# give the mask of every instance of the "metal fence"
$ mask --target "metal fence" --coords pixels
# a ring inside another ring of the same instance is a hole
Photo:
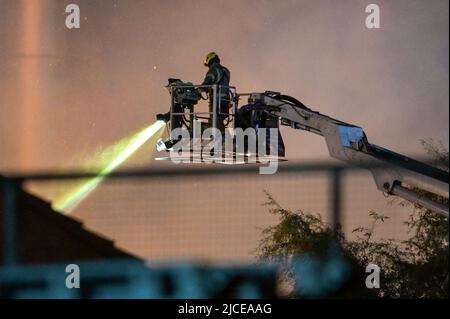
[[[283,208],[318,214],[334,229],[342,225],[346,235],[352,237],[352,229],[370,224],[369,212],[374,210],[391,216],[390,224],[381,229],[379,237],[407,236],[403,224],[411,210],[387,199],[376,188],[368,171],[358,168],[326,163],[281,163],[275,175],[259,175],[257,165],[184,167],[130,170],[113,173],[66,217],[82,220],[85,228],[112,240],[121,249],[137,257],[139,261],[121,258],[96,260],[64,260],[59,262],[31,263],[26,260],[22,245],[23,234],[21,224],[24,214],[33,214],[32,209],[23,210],[23,189],[38,196],[50,199],[60,196],[73,184],[97,176],[89,173],[69,172],[62,174],[43,172],[32,174],[12,174],[2,179],[1,213],[3,222],[2,239],[3,265],[0,269],[0,297],[59,297],[63,298],[96,297],[148,298],[157,297],[271,297],[279,295],[278,275],[280,264],[258,262],[258,245],[262,237],[262,230],[277,224],[280,218],[269,213],[264,204],[269,193]],[[342,260],[332,254],[324,266],[308,256],[297,256],[293,263],[296,275],[312,280],[303,280],[303,286],[295,288],[300,295],[318,296],[331,294],[344,284],[348,270]],[[66,273],[63,268],[71,262],[81,266],[82,289],[67,289],[65,283]],[[317,284],[327,275],[316,271],[330,266],[338,272],[324,285]]]

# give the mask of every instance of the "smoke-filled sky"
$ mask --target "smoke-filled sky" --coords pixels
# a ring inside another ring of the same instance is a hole
[[[154,122],[155,115],[169,109],[169,96],[163,87],[170,76],[197,83],[201,82],[207,69],[202,64],[205,54],[212,50],[218,52],[224,65],[231,69],[231,83],[241,92],[273,90],[293,96],[314,110],[363,127],[371,142],[403,154],[419,157],[423,155],[419,139],[432,138],[449,145],[449,2],[445,0],[382,0],[370,1],[348,0],[245,0],[191,0],[0,0],[0,175],[12,170],[61,169],[83,166],[101,149]],[[259,234],[255,227],[271,224],[274,219],[262,213],[263,187],[292,207],[323,213],[326,209],[326,180],[321,184],[313,178],[300,181],[292,176],[286,180],[265,179],[253,184],[251,180],[236,184],[236,180],[200,182],[141,184],[135,181],[124,188],[101,188],[76,215],[90,226],[117,241],[119,245],[143,256],[199,252],[201,256],[206,255],[203,243],[211,243],[209,256],[243,256],[256,245]],[[368,210],[378,209],[397,212],[395,207],[386,208],[386,201],[370,179],[349,184],[346,191],[348,215],[353,226],[360,226]],[[289,160],[329,159],[324,139],[308,133],[282,128]],[[65,25],[65,6],[76,2],[81,10],[81,28],[69,30]],[[381,10],[381,28],[369,30],[365,25],[365,6],[376,2]],[[153,145],[147,145],[127,165],[156,165],[152,160]],[[179,194],[162,208],[159,201],[175,191]],[[396,225],[389,233],[400,233]]]
[[[240,92],[273,90],[294,96],[315,110],[364,127],[371,142],[399,152],[414,155],[421,154],[419,139],[431,137],[448,144],[448,66],[448,1],[414,1],[410,0],[378,1],[381,11],[381,29],[368,30],[365,26],[367,1],[287,1],[250,0],[246,1],[178,1],[110,0],[104,1],[0,0],[0,166],[4,169],[22,169],[75,166],[80,158],[151,123],[156,113],[168,109],[168,93],[162,88],[168,77],[177,77],[197,83],[201,81],[206,70],[201,63],[206,52],[213,50],[219,53],[223,62],[232,72],[232,82]],[[289,159],[328,158],[323,139],[288,129],[284,129]],[[81,28],[69,30],[65,26],[65,6],[70,3],[78,3],[81,10]]]

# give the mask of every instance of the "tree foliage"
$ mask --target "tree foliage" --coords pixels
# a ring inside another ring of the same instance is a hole
[[[348,240],[340,229],[335,232],[320,216],[302,211],[293,211],[285,209],[266,191],[268,201],[265,205],[269,207],[269,211],[279,217],[279,223],[262,231],[262,237],[257,252],[261,259],[275,260],[282,263],[284,271],[282,277],[285,284],[294,284],[291,261],[293,257],[305,254],[313,254],[325,261],[331,242],[338,243],[346,262],[351,267],[351,275],[346,284],[334,293],[336,297],[430,298],[448,298],[449,282],[449,221],[420,206],[404,201],[397,201],[397,204],[410,206],[412,211],[406,223],[409,235],[407,240],[380,239],[375,241],[374,236],[376,229],[389,221],[388,216],[372,211],[368,213],[372,218],[372,224],[368,227],[359,227],[353,230],[356,239]],[[441,145],[428,140],[421,142],[426,152],[432,157],[435,165],[449,172],[449,152]],[[369,262],[378,265],[381,270],[381,289],[367,289],[365,285],[366,274],[365,269]],[[448,199],[434,195],[424,194],[442,202],[448,206]],[[300,297],[292,292],[290,297]]]

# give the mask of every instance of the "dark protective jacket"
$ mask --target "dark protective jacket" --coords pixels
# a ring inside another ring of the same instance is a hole
[[[230,72],[227,68],[223,66],[218,62],[213,62],[209,67],[209,69],[202,84],[203,85],[213,85],[215,84],[223,86],[229,86],[230,80]]]
[[[225,67],[216,61],[211,64],[203,82],[202,85],[212,85],[216,84],[221,86],[228,87],[230,82],[230,71]],[[230,105],[229,92],[227,88],[222,87],[218,93],[219,97],[220,111],[223,115],[219,115],[219,120],[217,124],[218,129],[223,132],[225,129],[224,119],[228,116],[223,114],[228,114]],[[210,92],[209,107],[209,112],[213,113],[213,103],[212,96],[211,92]],[[209,125],[212,125],[212,116],[210,116],[209,121]],[[210,91],[208,88],[200,90],[204,91]]]

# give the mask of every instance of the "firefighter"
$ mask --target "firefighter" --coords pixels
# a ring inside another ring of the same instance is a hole
[[[217,121],[217,128],[223,133],[225,129],[225,125],[224,120],[228,117],[230,105],[230,96],[228,88],[230,81],[230,71],[220,63],[220,59],[217,53],[213,52],[209,52],[205,58],[204,62],[204,66],[208,67],[208,71],[202,84],[203,85],[217,85],[221,86],[220,93],[218,88],[217,95],[218,93],[218,103],[220,103],[220,108],[218,111],[223,114],[218,114]],[[210,116],[209,121],[209,125],[212,126],[213,117],[212,113],[213,111],[213,98],[212,89],[201,90],[210,92],[209,107]]]

